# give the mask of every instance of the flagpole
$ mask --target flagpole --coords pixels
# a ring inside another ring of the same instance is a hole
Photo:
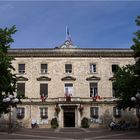
[[[67,25],[66,28],[66,41],[68,37],[67,36]]]

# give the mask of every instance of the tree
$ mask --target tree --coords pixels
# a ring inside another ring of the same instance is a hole
[[[137,79],[137,84],[136,82],[138,91],[140,91],[140,30],[138,30],[138,31],[133,34],[135,34],[135,38],[133,38],[134,45],[131,47],[134,51],[134,56],[136,60],[135,67],[135,74],[137,77],[136,81]],[[138,16],[136,20],[136,25],[140,26],[140,16]]]
[[[138,112],[137,117],[138,115],[139,123],[139,128],[140,126],[140,116],[139,112],[140,106],[140,97],[139,99],[140,89],[140,30],[138,30],[138,31],[133,34],[135,34],[135,38],[133,38],[134,45],[130,46],[132,47],[130,48],[134,50],[134,56],[135,60],[136,60],[134,65],[127,65],[121,68],[119,68],[115,75],[115,76],[114,86],[116,91],[117,97],[120,99],[117,102],[117,107],[121,109],[124,109],[129,108],[129,109],[133,108],[137,108]],[[136,20],[136,25],[140,26],[140,16],[138,16]],[[132,96],[134,100],[132,102]],[[139,91],[139,94],[136,93],[138,93]]]
[[[3,99],[5,96],[11,94],[9,95],[14,95],[14,94],[16,87],[16,75],[11,73],[13,72],[11,71],[14,71],[14,69],[12,65],[12,62],[11,62],[14,58],[8,56],[7,54],[8,50],[11,46],[11,43],[15,41],[13,40],[12,35],[17,31],[15,26],[10,27],[12,28],[3,28],[5,29],[0,28],[0,114],[4,112],[8,112],[9,105],[5,103],[3,103]]]
[[[136,106],[134,102],[131,101],[131,97],[135,97],[136,93],[139,91],[140,91],[140,59],[140,30],[138,30],[138,31],[133,34],[135,34],[135,38],[133,38],[134,45],[130,48],[134,50],[134,57],[136,61],[137,62],[133,65],[128,65],[118,69],[118,70],[115,75],[115,80],[114,85],[117,95],[120,100],[117,102],[117,106],[120,108],[126,109],[127,108],[131,108]],[[140,26],[140,16],[138,16],[136,20],[136,25]]]
[[[121,68],[118,68],[118,70],[115,75],[115,80],[113,84],[114,87],[116,92],[116,96],[120,99],[117,102],[117,107],[121,109],[121,108],[123,109],[130,108],[130,109],[134,107],[135,107],[134,103],[131,102],[131,97],[135,96],[136,92],[137,92],[136,83],[136,79],[134,71],[135,67],[134,65],[127,65]]]

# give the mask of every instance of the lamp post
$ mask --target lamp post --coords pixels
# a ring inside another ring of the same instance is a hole
[[[140,129],[140,93],[138,91],[136,95],[134,96],[136,97],[131,97],[131,101],[135,102],[136,112],[136,114],[139,120],[138,126]]]
[[[12,95],[7,95],[9,96],[4,96],[3,101],[6,105],[7,103],[7,105],[9,108],[9,126],[8,133],[11,133],[11,129],[12,127],[11,122],[12,124],[11,115],[11,108],[15,106],[19,101],[20,100]]]

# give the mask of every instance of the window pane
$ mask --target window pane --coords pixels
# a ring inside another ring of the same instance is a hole
[[[19,107],[17,109],[17,114],[20,115],[24,115],[25,111],[26,110],[22,107],[23,108]]]
[[[72,64],[65,64],[65,72],[68,73],[72,73]]]
[[[41,64],[41,73],[47,73],[47,64]]]
[[[97,83],[90,83],[90,97],[93,97],[98,96],[98,92]]]
[[[96,119],[98,118],[98,107],[91,107],[90,110],[90,117]]]
[[[69,95],[72,96],[73,94],[73,84],[65,84],[65,95]]]
[[[92,73],[96,72],[96,64],[90,64],[90,72]]]
[[[17,118],[19,119],[23,119],[25,115],[25,108],[21,107],[18,107],[16,111],[17,111]]]
[[[40,84],[40,95],[43,96],[48,96],[48,84]]]
[[[116,98],[117,96],[116,89],[114,85],[113,84],[112,82],[112,96]]]
[[[25,83],[17,83],[17,95],[22,96],[24,97],[25,95]]]
[[[18,67],[18,72],[21,73],[25,73],[25,64],[19,64]]]
[[[114,117],[121,117],[121,110],[116,107],[113,107],[113,113]]]
[[[117,72],[118,68],[118,65],[114,64],[112,66],[112,71],[113,73]]]
[[[43,107],[41,108],[40,109],[40,117],[45,119],[48,118],[48,108],[47,107]]]

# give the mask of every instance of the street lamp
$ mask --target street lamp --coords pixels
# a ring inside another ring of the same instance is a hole
[[[131,101],[135,102],[136,112],[136,114],[139,120],[139,129],[140,127],[140,93],[138,91],[136,95],[134,96],[136,97],[131,97]]]
[[[10,94],[7,96],[6,97],[3,93],[4,96],[3,101],[6,105],[7,103],[7,105],[9,108],[9,126],[8,133],[11,133],[11,127],[12,129],[11,120],[12,122],[11,117],[11,108],[15,106],[19,101],[19,99]]]

